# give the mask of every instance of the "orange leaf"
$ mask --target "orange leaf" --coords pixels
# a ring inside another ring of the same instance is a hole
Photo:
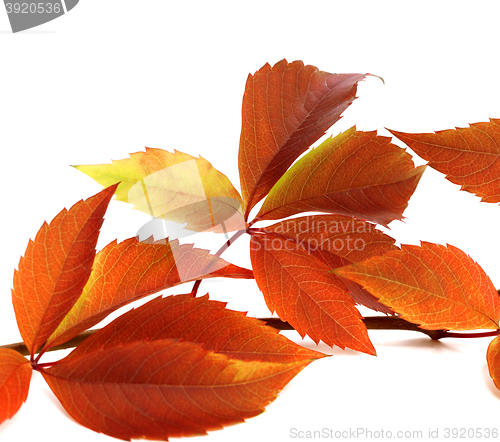
[[[496,203],[500,202],[500,120],[491,118],[489,122],[471,124],[469,128],[458,128],[454,130],[446,130],[433,133],[410,134],[391,130],[390,132],[406,144],[421,157],[429,162],[431,167],[446,175],[447,179],[455,184],[461,185],[461,189],[477,195],[485,202]]]
[[[374,225],[351,217],[336,215],[314,215],[289,219],[261,229],[265,232],[275,233],[283,237],[291,238],[307,250],[310,254],[323,262],[332,269],[348,265],[354,262],[362,261],[372,256],[377,256],[387,251],[398,249],[394,244],[395,240],[387,235],[376,229]],[[352,281],[341,279],[349,293],[356,303],[364,305],[369,308],[386,313],[393,313],[391,309],[379,302],[375,297]]]
[[[381,256],[371,258],[365,261],[335,270],[336,274],[352,280],[360,284],[408,321],[418,324],[423,328],[432,330],[439,329],[471,330],[478,329],[495,329],[499,327],[498,322],[500,315],[500,299],[491,281],[479,265],[461,250],[455,247],[422,242],[421,246],[403,245],[400,251],[391,251]]]
[[[201,344],[205,349],[224,354],[233,359],[273,362],[290,362],[306,359],[317,359],[323,357],[321,353],[301,347],[284,337],[274,328],[265,326],[263,321],[246,317],[244,313],[225,309],[225,303],[209,300],[208,295],[197,298],[189,294],[184,295],[170,296],[165,298],[159,297],[119,317],[95,334],[88,338],[71,353],[71,358],[101,348],[107,348],[118,343],[127,344],[142,340],[177,339]]]
[[[356,303],[364,306],[373,310],[388,314],[394,315],[393,310],[389,307],[383,304],[374,296],[369,292],[356,283],[345,278],[339,277],[346,287],[349,293],[349,294]]]
[[[28,393],[32,372],[32,367],[28,360],[17,352],[10,349],[0,349],[0,423],[6,420],[12,418],[26,400]]]
[[[487,352],[487,362],[490,376],[493,380],[497,388],[500,389],[500,336],[496,336],[491,342],[488,347]]]
[[[167,339],[151,341],[138,341],[123,345],[119,343],[104,349],[96,349],[76,357],[64,359],[41,373],[68,413],[79,423],[95,431],[125,440],[140,438],[166,440],[171,437],[200,435],[227,425],[241,422],[264,411],[264,407],[276,398],[278,392],[298,373],[312,361],[306,360],[287,363],[279,363],[233,360],[224,355],[205,350],[198,344]]]
[[[272,312],[276,311],[280,318],[290,323],[303,338],[307,333],[316,344],[321,340],[331,346],[336,345],[342,348],[347,347],[370,354],[376,353],[368,337],[367,331],[362,319],[346,289],[341,281],[329,274],[331,268],[323,262],[310,255],[306,249],[299,244],[274,234],[253,234],[251,240],[251,258],[256,282],[263,293],[268,307]]]
[[[242,192],[246,206],[245,220],[250,211],[266,194],[296,159],[324,134],[327,129],[337,121],[342,113],[354,101],[358,82],[365,78],[365,74],[332,74],[320,71],[315,66],[305,65],[300,61],[289,63],[283,59],[272,67],[268,63],[254,74],[248,77],[243,98],[242,115],[242,128],[240,140],[239,165]]]
[[[170,242],[166,241],[148,244],[140,242],[134,237],[119,243],[113,241],[96,255],[91,275],[80,297],[47,342],[46,348],[57,346],[98,323],[113,311],[133,301],[167,288],[198,279],[216,277],[253,278],[252,271],[230,264],[223,259],[210,254],[208,250],[195,248],[190,244],[180,245],[177,240]]]
[[[414,167],[411,156],[402,149],[390,143],[390,138],[377,136],[375,131],[369,132],[359,132],[353,127],[347,131],[327,140],[296,162],[281,178],[271,190],[255,219],[275,220],[303,212],[325,212],[351,216],[385,225],[393,220],[402,218],[402,214],[421,177],[426,166]]]
[[[77,202],[70,210],[63,209],[49,224],[44,223],[33,241],[30,240],[24,256],[19,263],[19,270],[14,272],[14,281],[12,295],[17,322],[24,341],[32,355],[46,340],[58,326],[78,298],[90,275],[95,254],[95,247],[105,212],[116,188],[114,184],[89,199]]]

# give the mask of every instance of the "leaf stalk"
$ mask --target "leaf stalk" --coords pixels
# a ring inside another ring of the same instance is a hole
[[[225,250],[241,236],[248,231],[246,230],[248,229],[241,229],[243,230],[238,230],[234,235],[225,242],[215,254],[216,257],[220,257]],[[200,280],[196,280],[193,286],[191,293],[194,297],[196,297],[199,287],[202,281],[202,279],[198,279]]]

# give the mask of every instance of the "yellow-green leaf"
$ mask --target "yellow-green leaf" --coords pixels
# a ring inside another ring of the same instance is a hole
[[[183,224],[186,229],[199,232],[208,230],[217,232],[238,230],[245,227],[242,215],[242,200],[240,195],[226,176],[213,167],[208,161],[201,157],[197,158],[179,151],[169,152],[161,149],[147,148],[145,152],[132,153],[128,159],[114,160],[110,164],[74,166],[79,170],[88,175],[105,187],[120,181],[116,194],[118,200],[133,204],[134,208],[157,218],[161,218]]]

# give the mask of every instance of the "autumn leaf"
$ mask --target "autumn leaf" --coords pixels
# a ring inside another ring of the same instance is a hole
[[[323,262],[331,269],[345,266],[355,262],[360,262],[370,257],[379,255],[387,251],[397,249],[394,239],[375,228],[373,224],[350,217],[339,215],[312,215],[289,219],[260,229],[264,232],[277,234],[298,243],[307,250],[309,254]],[[352,281],[340,278],[354,301],[374,310],[389,314],[393,313],[391,309],[380,303],[378,299]]]
[[[296,162],[271,189],[255,220],[273,220],[287,217],[302,212],[326,212],[359,218],[386,226],[391,221],[402,218],[402,214],[421,177],[426,166],[414,167],[411,156],[402,149],[390,143],[390,138],[377,136],[376,132],[360,132],[354,127],[347,131],[327,140]]]
[[[166,241],[148,244],[139,241],[134,237],[119,243],[113,241],[96,255],[91,275],[77,301],[48,340],[45,348],[55,347],[65,342],[98,323],[113,311],[133,301],[159,291],[185,282],[214,277],[253,278],[252,271],[231,264],[220,258],[210,254],[208,250],[195,248],[190,244],[180,245],[177,240],[170,242]]]
[[[331,252],[335,267],[343,266],[348,262],[359,262],[387,251],[397,249],[394,239],[377,229],[375,225],[352,217],[337,215],[311,215],[284,220],[275,224],[262,228],[263,232],[275,233],[292,239],[302,245],[310,252],[321,250]]]
[[[265,361],[270,362],[293,362],[299,360],[322,358],[323,354],[299,346],[281,335],[278,330],[267,326],[262,321],[252,318],[246,317],[244,313],[225,309],[225,303],[209,300],[208,295],[201,297],[194,297],[190,294],[156,298],[143,305],[124,314],[84,341],[72,352],[71,358],[101,348],[106,348],[117,341],[126,344],[142,340],[177,339],[201,344],[204,349],[224,354],[232,359]]]
[[[200,435],[227,425],[241,422],[264,411],[264,407],[276,398],[278,392],[298,373],[312,361],[308,360],[284,363],[235,360],[202,348],[199,344],[168,339],[153,340],[142,340],[124,344],[115,341],[104,349],[98,348],[75,357],[63,359],[41,373],[68,413],[79,423],[95,431],[125,440],[140,438],[164,440],[171,437]]]
[[[0,348],[0,423],[8,419],[12,418],[27,399],[30,382],[32,374],[32,367],[28,360],[17,352],[10,349]]]
[[[323,135],[327,129],[337,121],[342,113],[352,102],[355,98],[357,83],[365,78],[366,74],[332,74],[321,71],[310,65],[305,66],[301,61],[288,62],[284,59],[271,67],[268,63],[247,79],[242,108],[242,126],[238,161],[243,198],[246,204],[245,220],[250,211],[269,191],[295,160]]]
[[[500,336],[496,336],[491,342],[488,347],[487,352],[487,363],[489,371],[490,376],[493,380],[497,388],[500,389]]]
[[[480,266],[461,250],[455,247],[422,242],[421,246],[403,245],[400,250],[392,251],[346,267],[334,270],[336,274],[352,280],[361,285],[408,321],[418,324],[423,328],[431,330],[444,329],[464,330],[485,329],[497,329],[500,315],[500,299],[491,281]]]
[[[500,120],[491,118],[489,122],[483,122],[472,124],[467,128],[459,128],[429,133],[412,134],[390,130],[392,134],[409,146],[418,155],[429,162],[430,166],[440,172],[446,174],[446,178],[453,183],[461,185],[461,189],[479,196],[483,202],[500,203]]]
[[[263,294],[267,305],[270,310],[277,313],[281,319],[291,324],[303,338],[307,334],[316,344],[321,340],[331,346],[336,345],[343,349],[347,347],[370,354],[376,353],[369,339],[366,328],[357,309],[342,282],[330,274],[331,269],[328,265],[314,257],[301,245],[274,234],[259,233],[251,236],[251,259],[256,281]]]
[[[78,202],[69,210],[64,209],[48,224],[44,222],[34,241],[30,240],[24,256],[19,263],[19,269],[14,272],[12,296],[18,326],[24,341],[32,356],[54,331],[78,298],[90,275],[95,254],[95,247],[105,212],[117,185],[113,185],[87,200]]]
[[[133,204],[135,209],[157,218],[161,218],[182,224],[187,223],[183,228],[198,232],[210,230],[218,233],[243,229],[245,225],[241,211],[242,200],[240,195],[226,176],[214,168],[208,161],[201,157],[197,158],[178,151],[172,153],[161,149],[147,148],[145,152],[132,153],[128,159],[113,160],[111,164],[74,166],[79,170],[88,175],[104,186],[121,182],[116,192],[117,200]]]
[[[209,300],[207,296],[196,298],[189,294],[155,299],[119,317],[84,341],[64,359],[41,371],[48,384],[69,414],[81,424],[96,431],[127,440],[131,438],[165,439],[169,437],[199,435],[226,425],[237,423],[262,412],[264,408],[292,378],[313,360],[325,356],[320,353],[300,347],[260,321],[246,316],[242,313],[225,309],[225,304]]]
[[[378,299],[365,289],[358,284],[345,278],[339,277],[344,284],[348,292],[351,297],[357,304],[362,305],[370,309],[383,313],[390,315],[394,315],[394,311],[389,307],[381,303]]]

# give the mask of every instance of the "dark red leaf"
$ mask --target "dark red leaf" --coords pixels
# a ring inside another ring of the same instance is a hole
[[[279,315],[281,319],[291,324],[302,336],[309,335],[316,344],[321,340],[331,346],[336,345],[342,348],[347,347],[370,354],[376,353],[369,339],[366,328],[351,298],[342,282],[331,273],[331,268],[313,256],[301,245],[277,235],[260,233],[252,235],[251,244],[251,256],[256,282],[264,295],[268,308]]]
[[[112,346],[117,342],[125,344],[141,340],[177,339],[197,343],[209,350],[224,354],[232,359],[253,360],[272,362],[291,362],[304,359],[317,359],[323,357],[321,353],[301,347],[279,334],[278,330],[267,326],[262,321],[252,318],[246,317],[244,313],[226,309],[224,303],[209,300],[208,295],[196,298],[189,294],[156,298],[140,307],[125,313],[97,333],[88,338],[73,351],[71,358],[97,349]]]
[[[275,399],[278,392],[299,372],[309,364],[309,360],[286,363],[279,363],[233,360],[224,355],[205,350],[198,344],[168,339],[150,341],[136,341],[125,345],[118,343],[103,349],[97,349],[61,361],[41,373],[68,413],[78,422],[92,430],[125,440],[136,438],[166,440],[171,437],[200,435],[227,425],[238,423],[263,412],[265,406]]]
[[[380,255],[386,251],[399,249],[394,245],[395,240],[377,229],[375,225],[349,217],[338,215],[313,215],[286,220],[264,228],[261,231],[278,234],[283,237],[289,238],[302,246],[313,256],[323,262],[331,269],[345,266],[355,262],[360,262],[370,257]],[[378,299],[352,281],[340,278],[354,301],[374,310],[389,314],[393,313],[391,309],[378,301]]]
[[[357,83],[365,78],[366,74],[332,74],[320,71],[315,66],[305,65],[300,61],[289,63],[284,59],[272,67],[268,63],[247,80],[242,107],[242,128],[240,140],[239,165],[242,192],[246,208],[245,220],[251,210],[268,192],[295,160],[325,133],[327,129],[339,119],[341,114],[352,102],[355,98]]]

